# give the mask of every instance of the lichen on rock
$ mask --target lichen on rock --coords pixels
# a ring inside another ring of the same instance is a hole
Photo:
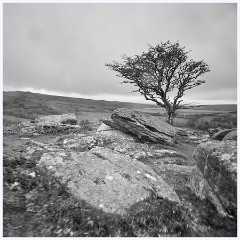
[[[138,161],[109,149],[97,147],[92,149],[88,152],[55,151],[44,154],[38,164],[38,167],[42,168],[57,178],[61,184],[65,185],[69,192],[77,199],[86,201],[95,207],[100,208],[105,212],[116,213],[123,215],[132,205],[149,197],[153,193],[161,197],[169,200],[178,202],[179,200],[177,195],[170,186],[149,167]]]
[[[228,211],[236,211],[237,203],[237,145],[236,141],[218,142],[220,141],[208,141],[210,142],[200,144],[196,149],[193,156],[197,163],[198,168],[199,168],[210,187],[212,191],[217,197],[224,208]]]

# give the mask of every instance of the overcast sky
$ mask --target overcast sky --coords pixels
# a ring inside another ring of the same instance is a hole
[[[162,3],[146,4],[135,3],[109,4],[94,3],[56,4],[40,4],[34,3],[22,4],[5,3],[3,9],[3,90],[21,90],[86,98],[112,100],[140,102],[146,102],[143,97],[131,92],[134,88],[130,85],[120,84],[123,79],[116,77],[116,73],[106,68],[105,64],[116,60],[121,61],[121,53],[131,56],[148,50],[148,44],[153,45],[169,40],[173,42],[177,41],[188,50],[192,50],[189,56],[195,60],[203,60],[210,65],[211,72],[204,76],[206,83],[186,93],[185,101],[213,104],[218,103],[236,103],[237,99],[237,3],[226,4],[222,3],[190,4],[166,4]]]

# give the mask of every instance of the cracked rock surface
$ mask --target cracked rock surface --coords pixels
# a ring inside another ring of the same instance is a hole
[[[124,215],[128,209],[134,204],[147,198],[153,194],[155,194],[162,198],[178,202],[179,200],[177,195],[170,186],[149,167],[142,163],[130,157],[121,154],[115,151],[100,147],[91,149],[89,152],[54,151],[48,153],[44,153],[37,166],[45,169],[51,174],[53,174],[62,184],[66,186],[69,192],[75,197],[80,200],[85,200],[93,206],[101,209],[106,212]]]
[[[56,124],[66,124],[75,125],[77,123],[77,119],[75,114],[73,113],[68,113],[66,114],[58,115],[40,116],[35,119],[36,124],[37,123]]]
[[[125,108],[122,108],[115,110],[111,116],[112,121],[106,120],[102,122],[114,128],[122,131],[126,133],[130,133],[139,138],[140,140],[171,145],[175,142],[176,136],[176,131],[174,127],[158,118],[148,115],[138,114],[129,109]]]
[[[193,155],[198,167],[209,185],[212,191],[218,198],[220,202],[225,209],[229,211],[236,211],[237,203],[237,141],[228,141],[224,142],[214,141],[210,141],[205,143],[199,144],[195,151]]]

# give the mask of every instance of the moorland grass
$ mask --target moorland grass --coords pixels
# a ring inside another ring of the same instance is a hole
[[[21,154],[9,157],[5,153],[4,158],[4,183],[5,193],[12,192],[12,197],[16,200],[5,199],[4,204],[4,236],[58,237],[119,237],[160,237],[179,236],[183,237],[212,236],[236,236],[236,219],[226,219],[219,216],[214,206],[206,200],[201,200],[194,195],[188,188],[182,190],[177,194],[183,196],[180,204],[160,198],[153,193],[149,198],[137,203],[130,208],[127,215],[123,216],[106,213],[99,209],[94,208],[84,201],[78,201],[71,196],[65,187],[58,182],[58,180],[35,166],[42,155],[42,151],[36,151],[31,158],[26,158]],[[21,209],[13,206],[13,202],[20,202]],[[13,221],[12,215],[18,216],[18,221]],[[20,183],[17,187],[11,188],[16,182]],[[35,173],[34,177],[26,173]]]

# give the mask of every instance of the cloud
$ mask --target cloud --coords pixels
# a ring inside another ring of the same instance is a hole
[[[147,44],[155,45],[161,41],[178,41],[192,51],[189,55],[194,59],[199,60],[203,59],[211,66],[211,72],[205,75],[207,83],[197,89],[192,90],[188,98],[209,101],[222,99],[224,101],[236,101],[237,75],[237,25],[236,4],[151,4],[98,4],[94,3],[68,4],[5,4],[3,11],[3,60],[4,88],[25,89],[23,88],[42,89],[69,94],[77,94],[89,96],[118,96],[127,97],[134,88],[129,85],[120,85],[121,79],[115,76],[116,74],[105,67],[105,63],[120,59],[121,54],[133,55],[147,50]]]

